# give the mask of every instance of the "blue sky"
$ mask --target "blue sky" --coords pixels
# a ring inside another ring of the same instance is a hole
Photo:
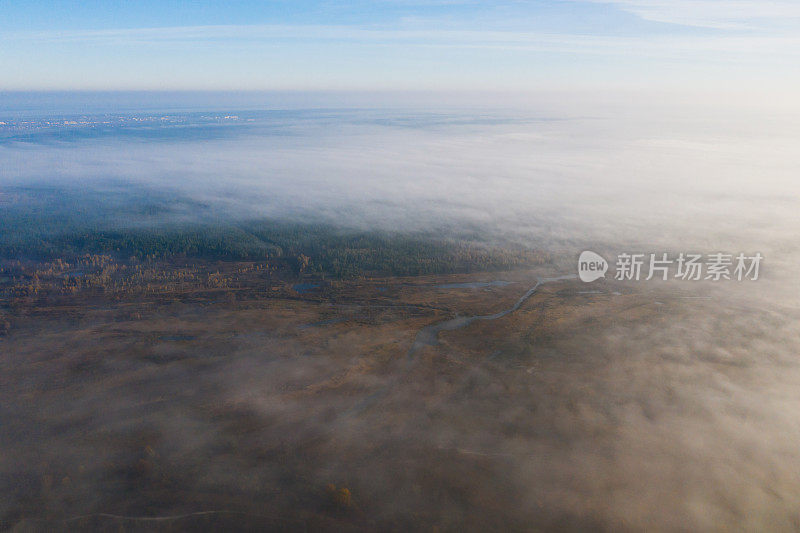
[[[0,90],[174,90],[329,90],[492,90],[650,88],[714,90],[735,87],[768,88],[790,92],[800,87],[800,3],[796,0],[526,0],[468,1],[464,0],[286,1],[81,1],[0,1]]]

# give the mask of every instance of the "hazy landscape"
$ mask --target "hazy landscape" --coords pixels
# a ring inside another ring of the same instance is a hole
[[[800,493],[797,413],[798,345],[795,258],[798,196],[780,196],[799,163],[788,151],[797,133],[782,115],[755,127],[718,116],[679,119],[656,114],[620,118],[599,108],[595,116],[500,110],[434,112],[396,109],[39,115],[6,119],[0,130],[2,249],[0,268],[2,372],[1,525],[12,530],[336,529],[341,530],[486,530],[797,529]],[[762,252],[768,261],[758,282],[615,281],[611,275],[588,286],[575,279],[577,255],[585,248],[602,253],[714,250]],[[769,179],[746,179],[776,151]]]
[[[59,0],[51,2],[0,2],[0,532],[188,531],[387,532],[800,532],[800,68],[800,4],[793,0],[175,0]]]

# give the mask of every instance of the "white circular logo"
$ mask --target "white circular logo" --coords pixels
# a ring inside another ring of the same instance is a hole
[[[596,253],[591,251],[585,251],[580,254],[578,262],[578,270],[579,278],[584,282],[591,282],[603,277],[604,277],[608,269],[608,263],[603,257]]]

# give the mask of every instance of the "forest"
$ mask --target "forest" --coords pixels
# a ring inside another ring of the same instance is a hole
[[[509,270],[550,262],[549,254],[516,245],[498,245],[477,233],[457,235],[441,233],[367,230],[321,221],[304,221],[262,217],[222,217],[212,207],[166,191],[118,186],[89,190],[36,186],[21,186],[0,188],[0,293],[11,306],[30,298],[94,294],[117,298],[135,294],[159,294],[167,297],[184,292],[269,290],[274,296],[292,296],[291,284],[301,280],[326,281],[349,280],[386,276],[397,277]]]

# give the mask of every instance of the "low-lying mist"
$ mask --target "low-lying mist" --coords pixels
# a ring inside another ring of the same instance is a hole
[[[606,301],[557,285],[515,312],[524,332],[498,322],[484,324],[486,335],[451,332],[440,351],[405,363],[406,351],[423,320],[417,317],[367,330],[344,325],[334,336],[305,339],[288,317],[297,309],[283,302],[274,315],[224,309],[212,325],[204,325],[204,310],[177,304],[159,309],[135,326],[164,337],[163,324],[201,339],[202,347],[187,366],[158,366],[124,355],[151,349],[112,322],[60,321],[49,338],[27,330],[5,343],[29,347],[1,357],[7,398],[18,398],[0,410],[16,438],[3,442],[20,460],[3,457],[0,468],[26,483],[3,510],[12,520],[44,473],[18,466],[39,461],[59,475],[78,471],[99,453],[79,491],[56,483],[48,509],[57,517],[92,511],[104,490],[113,504],[132,513],[179,487],[195,487],[154,509],[165,514],[205,508],[215,490],[241,501],[263,497],[281,520],[310,504],[295,494],[333,480],[352,487],[375,527],[467,529],[658,530],[796,530],[800,523],[800,451],[800,341],[797,266],[800,262],[800,132],[795,114],[660,106],[557,106],[549,110],[528,106],[519,110],[479,108],[439,111],[406,109],[186,112],[62,116],[52,120],[10,118],[0,128],[0,210],[14,203],[13,187],[51,185],[92,195],[115,224],[265,219],[323,222],[344,228],[463,235],[477,230],[485,240],[520,244],[554,253],[550,275],[574,273],[578,253],[589,248],[612,260],[616,253],[761,253],[765,257],[759,281],[597,282]],[[165,210],[139,214],[113,202],[117,190],[143,190]],[[115,442],[130,452],[120,460],[102,449],[106,441],[133,428],[146,437]],[[60,379],[80,363],[98,372],[63,390]],[[358,397],[386,393],[379,407],[352,417]],[[121,488],[100,462],[128,464]],[[100,356],[81,347],[96,334],[109,338]],[[161,483],[151,494],[131,489],[143,478]],[[92,380],[120,371],[126,376],[100,386]],[[503,333],[500,347],[484,348],[496,328]],[[176,358],[181,350],[161,340],[157,346]],[[542,332],[535,326],[546,319],[553,329]]]
[[[601,242],[633,247],[755,247],[790,246],[798,224],[797,143],[800,133],[790,115],[739,116],[716,109],[705,116],[680,110],[599,108],[588,111],[585,105],[580,111],[468,110],[441,112],[360,110],[231,112],[72,117],[59,118],[56,125],[5,126],[0,142],[0,159],[3,163],[2,183],[55,182],[88,189],[110,180],[172,190],[213,207],[219,215],[230,217],[260,216],[323,219],[343,226],[416,229],[472,223],[523,240],[547,244]]]

